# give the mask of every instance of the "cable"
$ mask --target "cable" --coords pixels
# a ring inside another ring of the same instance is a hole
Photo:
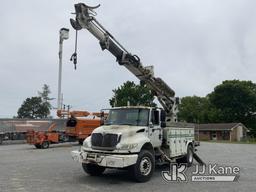
[[[70,61],[73,61],[74,67],[75,71],[77,67],[76,68],[77,60],[77,42],[78,34],[78,30],[76,30],[75,46],[75,51],[72,55],[70,59]]]

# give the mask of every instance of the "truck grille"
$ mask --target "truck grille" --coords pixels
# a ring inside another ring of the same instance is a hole
[[[119,141],[120,140],[118,135],[116,134],[105,134],[97,133],[93,133],[91,138],[92,146],[93,149],[101,149],[110,150],[114,150]]]

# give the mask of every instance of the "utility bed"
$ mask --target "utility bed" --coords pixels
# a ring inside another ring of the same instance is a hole
[[[194,132],[195,128],[194,124],[182,123],[168,123],[167,127],[163,129],[163,136],[165,143],[169,148],[168,156],[171,158],[179,156],[184,155],[187,153],[187,145],[192,142],[193,144],[194,140]]]

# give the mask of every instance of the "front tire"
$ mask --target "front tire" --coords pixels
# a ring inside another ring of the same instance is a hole
[[[105,170],[105,167],[99,166],[95,164],[90,164],[82,163],[83,170],[88,174],[92,176],[98,176],[102,174]]]
[[[146,150],[142,150],[139,155],[137,160],[136,164],[131,166],[129,169],[129,171],[132,177],[138,182],[144,182],[149,181],[154,172],[155,166],[155,160],[153,155],[150,151]]]

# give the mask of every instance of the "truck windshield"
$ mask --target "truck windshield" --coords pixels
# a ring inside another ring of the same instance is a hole
[[[105,123],[105,125],[122,125],[141,126],[148,126],[149,116],[149,110],[147,109],[131,109],[129,108],[125,109],[110,109],[108,117]]]

